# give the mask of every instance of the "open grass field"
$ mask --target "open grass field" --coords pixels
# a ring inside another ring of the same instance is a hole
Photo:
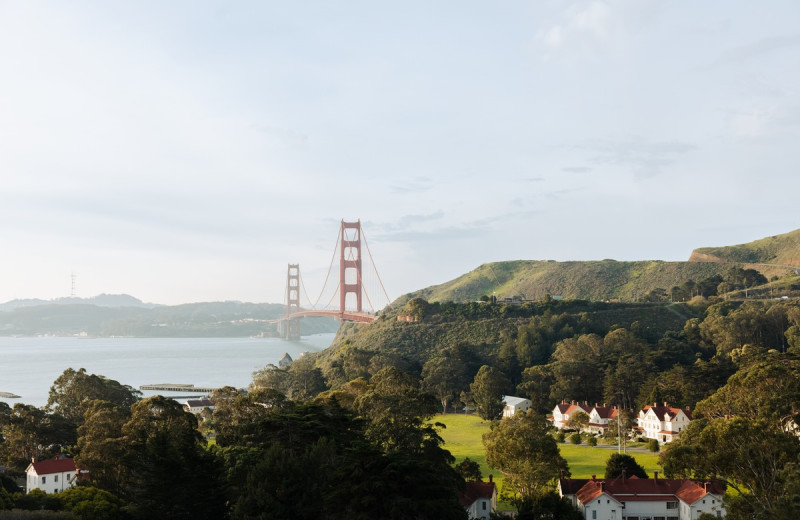
[[[454,414],[438,415],[433,420],[447,425],[445,430],[441,431],[441,435],[445,442],[445,448],[450,451],[459,463],[467,457],[479,463],[485,481],[490,473],[494,475],[494,480],[502,490],[502,475],[497,471],[492,470],[486,463],[485,451],[482,442],[482,434],[489,430],[489,423],[474,415]],[[599,476],[604,474],[607,459],[617,450],[606,447],[590,447],[586,445],[559,444],[562,456],[568,461],[570,470],[573,478],[590,478],[592,474]],[[661,468],[657,465],[657,455],[651,453],[629,452],[645,469],[650,476]]]

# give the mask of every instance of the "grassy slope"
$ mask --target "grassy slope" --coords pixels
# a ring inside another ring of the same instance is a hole
[[[800,229],[792,232],[734,246],[695,249],[688,262],[641,261],[619,262],[614,260],[565,262],[522,260],[483,264],[474,270],[448,282],[416,291],[398,299],[395,308],[412,297],[421,297],[431,301],[452,301],[459,302],[474,301],[482,295],[494,295],[499,298],[523,296],[529,299],[541,299],[547,294],[564,296],[571,299],[604,300],[611,299],[631,301],[655,288],[669,289],[690,279],[698,281],[716,274],[724,274],[732,263],[759,270],[768,278],[773,275],[784,276],[788,270],[777,265],[800,267]]]
[[[445,441],[445,448],[449,450],[456,459],[456,463],[460,463],[467,457],[479,463],[485,481],[489,474],[493,474],[499,489],[502,489],[502,475],[497,471],[491,469],[486,463],[486,456],[482,441],[482,434],[488,430],[490,424],[473,415],[453,414],[435,416],[434,421],[445,424],[447,428],[442,431],[441,435]],[[616,451],[609,449],[598,447],[593,448],[585,445],[577,446],[569,444],[559,444],[562,456],[568,461],[573,478],[590,478],[593,474],[600,476],[604,474],[606,461]],[[654,471],[660,471],[657,461],[657,455],[649,453],[631,453],[636,459],[638,463],[644,467],[648,474],[652,476]]]
[[[791,232],[766,238],[743,244],[721,247],[707,247],[694,250],[691,258],[708,261],[721,261],[754,264],[772,264],[796,266],[800,267],[800,229]]]
[[[563,262],[547,261],[513,261],[484,264],[474,270],[446,283],[417,291],[399,299],[395,306],[411,297],[422,297],[430,301],[474,301],[482,295],[494,295],[499,298],[521,296],[530,299],[540,299],[548,294],[562,296],[569,299],[581,299],[600,301],[609,299],[631,301],[655,288],[669,289],[690,279],[698,281],[716,274],[723,274],[730,267],[726,264],[711,262],[674,262],[652,261],[620,262],[612,260]]]

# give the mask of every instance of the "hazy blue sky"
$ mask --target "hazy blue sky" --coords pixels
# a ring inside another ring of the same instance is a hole
[[[486,262],[519,259],[687,259],[693,247],[740,243],[800,228],[800,4],[795,0],[762,2],[621,0],[589,1],[218,2],[206,1],[0,1],[0,299],[68,296],[74,271],[78,296],[126,292],[147,301],[166,303],[218,300],[282,302],[287,262],[299,262],[309,292],[318,291],[332,255],[340,220],[360,220],[390,297],[449,280]]]

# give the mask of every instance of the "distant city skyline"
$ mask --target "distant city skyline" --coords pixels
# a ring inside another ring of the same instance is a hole
[[[326,3],[185,1],[112,3],[81,1],[0,3],[0,219],[0,300],[129,294],[147,302],[167,304],[228,300],[281,303],[287,263],[299,263],[310,291],[321,290],[341,220],[360,220],[386,289],[392,298],[452,279],[485,263],[508,260],[687,260],[693,248],[742,243],[799,229],[800,146],[800,31],[796,26],[800,5],[787,0],[767,3],[609,0],[482,3],[478,2]]]

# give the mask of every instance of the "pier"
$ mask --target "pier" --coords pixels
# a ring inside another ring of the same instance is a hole
[[[139,390],[160,391],[184,392],[199,393],[210,393],[217,389],[216,388],[204,387],[196,387],[192,384],[178,384],[167,383],[163,384],[140,385]]]

